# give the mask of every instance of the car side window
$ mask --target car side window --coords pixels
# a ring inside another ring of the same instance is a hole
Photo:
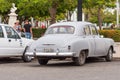
[[[0,38],[3,38],[4,36],[4,35],[1,25],[0,27]]]
[[[91,25],[91,31],[92,35],[98,35],[98,33],[96,27],[93,25]]]
[[[87,24],[84,28],[84,34],[86,35],[90,35],[91,34],[90,29],[88,25]]]
[[[8,38],[19,39],[20,39],[20,37],[17,32],[15,32],[13,28],[6,26],[5,27],[5,28],[7,35]]]

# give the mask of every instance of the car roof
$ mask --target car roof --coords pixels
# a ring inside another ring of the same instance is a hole
[[[93,23],[81,21],[77,21],[75,22],[61,22],[53,24],[48,27],[49,28],[56,26],[61,26],[59,25],[63,26],[61,25],[65,26],[64,25],[68,26],[72,26],[75,27],[75,31],[74,34],[77,35],[83,35],[84,30],[83,32],[83,30],[85,26],[86,25],[90,24],[91,25]]]
[[[93,24],[89,22],[80,21],[76,21],[78,22],[61,22],[50,25],[50,27],[60,25],[67,25],[74,26],[74,27],[78,26],[82,27],[84,25],[89,24]]]

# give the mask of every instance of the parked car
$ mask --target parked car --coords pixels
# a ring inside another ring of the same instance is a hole
[[[105,58],[106,61],[111,61],[113,57],[114,49],[114,41],[112,39],[108,38],[104,38],[100,36],[96,28],[96,26],[89,22],[62,22],[60,23],[56,23],[49,26],[44,36],[40,38],[32,44],[31,45],[27,51],[26,50],[26,55],[32,55],[36,56],[40,65],[45,65],[47,64],[49,60],[54,59],[59,59],[72,58],[72,59],[75,63],[75,64],[80,66],[81,65],[85,64],[86,58],[93,57],[101,57]]]
[[[33,41],[34,40],[30,39],[22,38],[13,28],[6,24],[0,24],[0,57],[22,57],[22,59],[26,62],[32,61],[30,60],[33,59],[29,56],[26,56],[25,54],[26,50]]]

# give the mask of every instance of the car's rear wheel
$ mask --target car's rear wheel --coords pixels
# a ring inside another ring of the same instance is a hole
[[[113,57],[113,52],[112,48],[109,48],[108,53],[105,57],[105,60],[108,62],[112,61]]]
[[[49,60],[48,59],[44,59],[38,58],[38,61],[40,65],[46,65],[47,64]]]
[[[81,51],[79,55],[79,56],[74,58],[74,61],[77,66],[81,66],[85,64],[86,59],[86,55],[85,51]]]
[[[34,57],[29,56],[25,54],[28,47],[26,47],[23,54],[22,58],[24,62],[31,62],[33,58]]]

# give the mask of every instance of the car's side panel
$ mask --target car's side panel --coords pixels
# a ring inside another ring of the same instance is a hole
[[[6,26],[1,26],[3,30],[4,37],[2,38],[0,38],[0,45],[1,43],[0,48],[0,54],[1,58],[3,55],[4,57],[7,56],[21,56],[22,54],[20,53],[23,53],[24,49],[21,42],[21,39],[9,38],[7,37],[7,33],[5,27]],[[9,28],[7,25],[6,28]],[[16,34],[17,34],[17,33],[16,32]]]
[[[88,56],[87,57],[91,56],[95,56],[95,42],[93,37],[89,38],[87,38],[88,42]]]
[[[73,41],[71,47],[72,45],[72,52],[76,52],[75,53],[74,57],[78,57],[80,52],[83,50],[85,50],[89,48],[88,46],[87,39],[81,38],[79,37],[77,38]]]
[[[113,51],[114,49],[114,41],[112,39],[104,38],[103,39],[105,43],[106,54],[105,55],[107,54],[110,47],[113,47]]]
[[[105,40],[101,38],[97,37],[94,38],[95,42],[95,55],[98,56],[102,56],[106,54],[106,47]]]

